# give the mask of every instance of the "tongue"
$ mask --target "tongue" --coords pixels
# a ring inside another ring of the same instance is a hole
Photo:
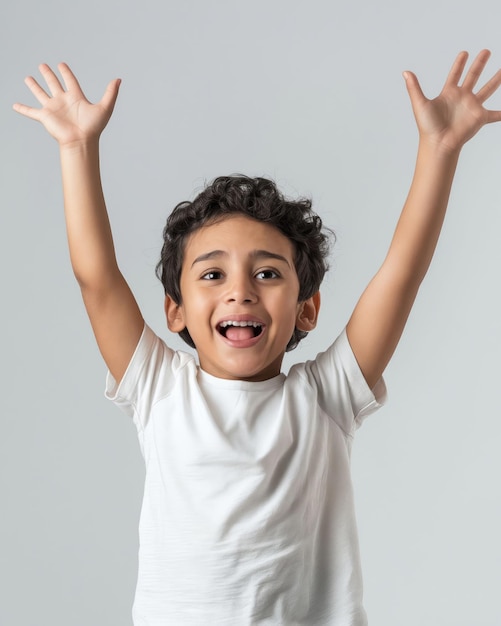
[[[233,326],[228,326],[226,333],[226,337],[232,341],[236,341],[249,339],[254,337],[254,332],[252,326],[239,327]]]

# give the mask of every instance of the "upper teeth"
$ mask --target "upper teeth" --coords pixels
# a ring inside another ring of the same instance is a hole
[[[262,325],[261,323],[253,321],[236,321],[228,320],[220,323],[220,327],[234,326],[246,327],[245,326],[261,327]]]

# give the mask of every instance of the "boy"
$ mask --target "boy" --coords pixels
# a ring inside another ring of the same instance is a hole
[[[385,262],[362,295],[346,327],[333,345],[311,362],[294,366],[286,377],[280,371],[284,353],[315,327],[320,304],[318,289],[325,270],[326,237],[308,202],[285,200],[269,180],[240,177],[220,177],[191,203],[179,204],[167,222],[159,274],[166,290],[165,307],[168,327],[196,347],[200,365],[189,355],[170,350],[144,323],[137,304],[117,266],[99,175],[98,140],[112,113],[120,81],[111,82],[99,104],[88,103],[68,65],[59,66],[67,91],[47,65],[39,66],[51,95],[32,78],[25,80],[43,108],[14,105],[16,111],[41,122],[60,144],[66,217],[71,260],[100,350],[109,369],[106,394],[134,418],[147,468],[140,531],[139,573],[134,608],[135,626],[175,624],[319,624],[360,626],[367,623],[362,603],[362,585],[349,465],[351,443],[356,426],[384,401],[383,371],[393,354],[436,245],[461,147],[486,123],[501,121],[501,111],[487,111],[482,105],[501,85],[501,70],[474,95],[473,91],[490,54],[485,49],[476,57],[460,86],[468,55],[459,53],[438,99],[426,100],[413,73],[404,73],[420,136],[415,175]]]

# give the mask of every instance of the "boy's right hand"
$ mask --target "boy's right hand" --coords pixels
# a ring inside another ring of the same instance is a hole
[[[111,117],[118,94],[121,79],[115,79],[109,83],[103,96],[99,102],[95,104],[90,103],[85,96],[75,76],[67,64],[61,62],[58,67],[64,82],[64,87],[51,68],[45,64],[40,65],[39,69],[47,85],[50,96],[31,75],[25,79],[25,83],[43,107],[35,108],[19,103],[13,105],[14,110],[23,115],[42,123],[46,129],[58,142],[61,147],[84,143],[90,140],[97,140]]]
[[[14,104],[14,110],[27,117],[41,122],[49,133],[58,141],[60,148],[65,214],[71,263],[102,355],[117,384],[123,375],[139,340],[144,326],[143,318],[133,295],[118,267],[101,182],[99,167],[99,137],[111,116],[118,93],[120,80],[110,82],[101,100],[95,104],[88,102],[76,78],[66,64],[57,65],[62,77],[62,83],[49,66],[42,63],[40,71],[47,85],[47,92],[32,76],[26,79],[26,84],[42,106],[35,108],[22,104]]]

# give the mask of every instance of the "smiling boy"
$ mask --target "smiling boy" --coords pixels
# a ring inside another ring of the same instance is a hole
[[[296,329],[305,332],[312,330],[316,321],[319,297],[314,284],[315,296],[305,300],[299,298],[300,285],[295,266],[294,244],[273,225],[237,213],[231,214],[223,219],[213,218],[203,227],[197,228],[186,240],[180,279],[181,302],[177,302],[169,293],[167,285],[165,306],[168,324],[171,331],[180,332],[187,328],[197,352],[201,368],[209,373],[222,378],[254,381],[265,380],[279,374],[285,349]],[[247,180],[243,177],[217,179],[212,188],[225,187],[225,192],[238,190],[242,195],[257,196],[256,202],[260,202],[259,193],[273,186],[263,179]]]
[[[473,94],[490,53],[484,50],[476,57],[460,85],[468,54],[459,54],[438,98],[427,100],[412,72],[404,73],[420,136],[415,175],[386,259],[362,295],[346,327],[334,343],[312,361],[293,366],[286,377],[280,370],[284,354],[315,327],[320,304],[319,287],[326,268],[327,236],[308,202],[285,200],[271,181],[261,178],[219,177],[192,202],[178,204],[167,222],[158,272],[166,291],[165,308],[169,328],[196,348],[199,361],[183,351],[174,352],[145,324],[135,299],[117,266],[99,175],[99,136],[110,118],[120,83],[112,80],[99,104],[88,103],[68,65],[59,65],[66,89],[48,66],[39,66],[51,95],[31,77],[25,82],[42,105],[41,110],[17,104],[15,110],[42,123],[60,144],[66,219],[71,260],[101,353],[108,367],[107,394],[134,419],[146,465],[145,491],[140,523],[139,574],[133,613],[135,626],[175,624],[290,624],[360,626],[367,623],[362,601],[362,582],[350,471],[350,453],[355,429],[384,401],[385,387],[381,376],[396,347],[437,243],[461,147],[485,124],[501,120],[501,111],[489,111],[482,105],[501,85],[501,71]]]
[[[186,243],[180,283],[183,304],[176,304],[169,295],[166,299],[166,314],[170,330],[178,332],[184,328],[190,329],[190,334],[196,347],[201,369],[219,378],[255,381],[266,380],[279,374],[285,347],[292,336],[295,326],[302,330],[311,330],[314,324],[303,316],[306,303],[298,301],[299,283],[294,266],[292,243],[271,225],[254,221],[249,218],[236,216],[197,230]],[[255,333],[253,323],[257,324]]]

